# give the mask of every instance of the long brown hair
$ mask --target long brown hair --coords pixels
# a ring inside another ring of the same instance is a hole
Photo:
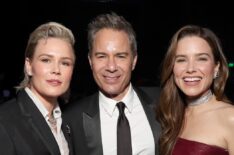
[[[160,102],[158,107],[156,111],[157,115],[157,118],[161,125],[162,131],[159,142],[160,154],[163,155],[170,155],[180,132],[183,127],[186,104],[184,101],[184,95],[179,89],[176,85],[174,79],[173,70],[175,59],[176,51],[179,40],[187,36],[195,36],[199,37],[203,39],[208,43],[211,48],[214,59],[216,64],[220,64],[219,70],[219,74],[218,78],[214,79],[211,89],[215,96],[216,96],[217,100],[228,101],[224,94],[224,90],[227,78],[229,73],[226,59],[223,53],[221,45],[219,40],[217,36],[210,30],[206,28],[201,27],[194,25],[186,25],[177,31],[172,38],[170,45],[165,56],[164,60],[162,64],[161,79],[161,89]]]

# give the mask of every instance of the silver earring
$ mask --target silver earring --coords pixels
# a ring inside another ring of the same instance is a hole
[[[28,76],[32,76],[32,73],[30,72],[29,71]]]
[[[213,79],[217,79],[219,76],[219,71],[215,72]]]

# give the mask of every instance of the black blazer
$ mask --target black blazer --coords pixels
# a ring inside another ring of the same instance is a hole
[[[69,124],[71,128],[72,132],[72,140],[74,144],[74,151],[75,155],[103,155],[103,150],[101,136],[100,116],[99,112],[98,93],[96,93],[89,97],[83,99],[74,103],[64,111],[64,118]],[[156,120],[155,115],[155,102],[159,94],[159,89],[154,89],[154,94],[154,98],[150,98],[146,93],[140,89],[134,88],[141,102],[147,117],[153,133],[155,142],[155,149],[156,155],[158,154],[158,141],[160,132],[160,128],[159,124]]]
[[[18,91],[18,93],[16,98],[9,101],[0,106],[0,155],[56,155],[60,155],[59,147],[50,129],[43,116],[35,105],[31,99],[24,90]],[[72,153],[71,142],[69,134],[70,131],[68,126],[63,123],[62,128],[64,132],[64,136],[66,137],[70,151],[70,155],[74,154]]]

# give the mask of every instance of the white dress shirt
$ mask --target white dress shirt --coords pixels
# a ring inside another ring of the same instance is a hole
[[[52,128],[48,120],[49,118],[48,114],[49,114],[48,110],[45,107],[35,94],[28,88],[26,86],[25,90],[26,92],[33,101],[36,106],[39,110],[45,119],[49,127],[50,127],[53,134],[56,140],[60,150],[61,155],[69,155],[69,150],[67,142],[61,129],[62,121],[61,114],[61,110],[57,103],[57,105],[53,111],[53,115],[56,120],[56,131]]]
[[[152,131],[148,121],[147,117],[138,97],[136,93],[133,89],[131,84],[127,93],[121,101],[125,103],[126,107],[125,110],[125,114],[128,119],[130,127],[131,132],[132,146],[132,151],[133,155],[155,155],[155,145]],[[100,111],[101,127],[101,131],[103,150],[103,155],[117,155],[117,122],[119,113],[118,109],[115,104],[119,102],[106,97],[103,93],[99,92],[99,105]]]

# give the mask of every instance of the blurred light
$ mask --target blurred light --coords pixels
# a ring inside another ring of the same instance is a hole
[[[5,89],[4,91],[3,89],[3,96],[6,97],[10,97],[11,94],[10,91]]]
[[[230,62],[228,65],[229,68],[234,68],[234,62]]]

